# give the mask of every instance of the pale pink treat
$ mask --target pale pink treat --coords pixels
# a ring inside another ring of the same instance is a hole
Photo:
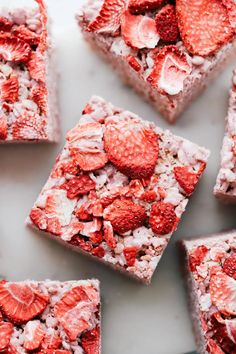
[[[0,7],[0,143],[13,142],[56,142],[59,138],[59,119],[57,89],[58,74],[56,70],[55,55],[55,50],[48,32],[49,28],[47,13],[43,0],[36,0],[37,8],[33,9],[19,9],[7,10]]]
[[[172,124],[193,99],[198,96],[201,92],[236,56],[235,22],[236,14],[236,4],[232,2],[231,6],[220,4],[218,0],[207,0],[203,2],[196,0],[189,1],[183,0],[177,0],[171,4],[163,0],[87,0],[77,16],[78,23],[87,42],[106,60],[111,64],[125,82],[131,86],[147,100]]]
[[[233,76],[233,80],[232,87],[230,91],[230,96],[228,112],[226,119],[226,129],[221,152],[221,163],[219,172],[217,178],[216,184],[214,190],[214,194],[220,199],[225,202],[230,203],[236,203],[236,71],[234,71]]]
[[[181,259],[184,254],[184,269],[187,282],[189,302],[198,354],[236,354],[236,230],[190,240],[185,240],[181,241]]]
[[[0,281],[0,349],[2,353],[16,354],[20,354],[36,352],[42,354],[101,354],[101,320],[99,280],[90,280],[68,281],[64,282],[45,280],[47,281],[33,281],[29,280],[22,282],[14,282]]]
[[[58,157],[52,172],[33,208],[28,219],[30,225],[75,250],[91,256],[146,283],[150,282],[155,269],[172,234],[176,228],[190,196],[194,191],[198,181],[205,168],[209,151],[159,128],[152,123],[143,120],[133,113],[118,108],[98,97],[93,97],[86,106],[77,126],[67,133],[67,141],[62,152]]]

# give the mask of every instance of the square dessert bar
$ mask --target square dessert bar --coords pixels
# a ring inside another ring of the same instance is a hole
[[[190,196],[193,192],[206,165],[209,151],[159,128],[152,123],[143,120],[133,113],[118,108],[98,97],[93,97],[86,106],[77,125],[67,133],[65,147],[58,157],[53,170],[31,211],[28,220],[29,225],[42,231],[76,251],[82,251],[146,283],[150,282],[153,273],[170,238],[178,223]]]
[[[233,80],[232,87],[230,91],[230,98],[229,103],[228,114],[226,120],[226,130],[223,142],[221,153],[221,164],[219,172],[214,190],[214,194],[223,201],[231,203],[236,203],[236,69],[233,74]]]
[[[55,142],[59,140],[59,120],[57,96],[57,74],[56,70],[54,49],[48,31],[48,21],[46,9],[42,0],[36,0],[38,6],[34,9],[18,9],[8,10],[0,7],[0,143],[13,142],[30,142],[34,141]]]
[[[232,0],[206,0],[202,1],[196,0],[178,0],[174,1],[162,0],[87,0],[77,16],[78,22],[85,38],[98,53],[111,64],[125,82],[131,86],[153,104],[155,108],[163,114],[172,124],[190,102],[225,68],[226,64],[236,57],[235,21],[236,15],[236,3]]]
[[[191,240],[185,240],[181,242],[181,247],[184,252],[185,258],[185,271],[188,289],[189,300],[197,346],[197,350],[199,354],[232,354],[236,353],[236,231],[232,231]]]
[[[0,330],[0,349],[2,353],[18,354],[25,353],[56,354],[101,354],[100,325],[100,297],[99,282],[95,280],[68,281],[64,282],[46,280],[42,282],[33,281],[15,282],[0,281],[0,309],[1,313]]]

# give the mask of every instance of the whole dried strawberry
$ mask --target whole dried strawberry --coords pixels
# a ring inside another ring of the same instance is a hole
[[[199,55],[204,57],[210,55],[215,54],[218,49],[223,45],[229,42],[232,38],[234,34],[234,30],[230,23],[228,13],[226,7],[222,4],[222,0],[191,0],[193,1],[185,0],[176,0],[176,8],[178,21],[181,37],[185,46],[191,54]]]
[[[229,276],[235,279],[236,281],[236,253],[232,253],[225,261],[223,265],[223,271]]]
[[[134,266],[138,250],[138,248],[133,246],[129,247],[125,247],[123,252],[124,252],[125,259],[126,259],[127,266],[130,267]]]
[[[154,130],[148,127],[146,127],[139,121],[131,118],[126,120],[121,119],[121,120],[107,122],[104,137],[105,149],[108,155],[109,160],[116,166],[116,168],[126,175],[132,178],[143,178],[150,177],[153,173],[157,162],[159,149],[158,141],[158,137]]]
[[[3,82],[1,86],[1,99],[6,102],[10,103],[14,103],[18,101],[19,91],[19,82],[17,77],[16,76],[12,76],[12,77],[4,81]]]
[[[175,178],[179,184],[181,188],[185,191],[185,193],[189,196],[193,193],[195,189],[202,172],[203,172],[201,168],[201,171],[196,173],[194,172],[189,171],[188,167],[182,166],[184,167],[181,167],[179,166],[174,168],[174,172]]]
[[[190,254],[189,259],[189,263],[190,271],[192,272],[196,271],[196,267],[200,265],[204,259],[208,251],[207,247],[203,245],[199,246]]]
[[[7,61],[16,62],[23,62],[23,63],[28,61],[30,57],[31,49],[28,43],[25,42],[15,37],[10,37],[6,38],[0,38],[0,58],[1,58]]]
[[[97,325],[97,327],[91,330],[84,333],[81,338],[81,343],[82,347],[84,350],[85,354],[99,354],[100,352],[100,345],[101,347],[100,340],[100,329]]]
[[[144,12],[157,9],[162,5],[164,4],[166,0],[129,0],[128,7],[131,12],[135,14]]]
[[[113,227],[114,231],[122,234],[128,231],[133,230],[137,228],[142,226],[146,220],[146,214],[145,209],[141,206],[133,202],[129,199],[117,199],[105,209],[103,215],[104,219],[110,221]]]
[[[79,175],[81,176],[76,176],[71,179],[60,186],[60,188],[65,189],[67,192],[67,197],[70,199],[72,199],[80,195],[86,194],[90,191],[95,189],[96,185],[94,181],[87,175]]]
[[[177,221],[177,217],[175,213],[175,210],[173,205],[169,203],[160,202],[156,202],[158,203],[153,204],[151,208],[149,223],[154,233],[158,234],[159,235],[165,235],[173,231],[176,227]]]
[[[179,34],[178,24],[176,14],[175,6],[173,5],[166,5],[158,12],[155,18],[156,23],[157,31],[160,37],[163,41],[170,42],[176,42],[178,38]]]

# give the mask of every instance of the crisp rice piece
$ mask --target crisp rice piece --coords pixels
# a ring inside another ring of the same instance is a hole
[[[0,18],[0,143],[15,142],[56,142],[59,138],[59,115],[57,97],[57,86],[58,76],[55,63],[55,50],[48,32],[49,28],[47,13],[43,0],[36,0],[37,7],[33,9],[16,9],[8,10],[0,8],[0,15],[3,14]]]
[[[198,354],[231,354],[236,353],[236,231],[234,230],[218,234],[210,235],[193,239],[181,241],[181,263],[184,258],[184,271],[188,292],[188,296],[197,348]]]
[[[46,280],[47,281],[33,281],[29,280],[21,282],[9,282],[4,280],[0,282],[0,309],[1,313],[0,330],[0,351],[6,353],[30,353],[35,352],[43,354],[71,354],[75,353],[96,354],[101,354],[101,345],[100,330],[101,322],[99,281],[93,279],[89,280],[67,281],[63,282]]]
[[[228,111],[226,119],[226,126],[225,135],[223,140],[223,144],[221,152],[221,160],[220,169],[217,178],[216,184],[214,188],[214,192],[215,196],[224,202],[229,203],[236,203],[236,69],[233,74],[233,79],[232,86],[230,92],[229,104]]]
[[[138,92],[158,110],[170,123],[174,123],[178,117],[185,109],[236,56],[236,34],[235,30],[236,4],[234,0],[178,0],[174,1],[152,0],[87,0],[76,17],[80,28],[85,39],[99,55],[112,65],[124,81]]]
[[[34,205],[27,220],[28,224],[76,251],[84,253],[146,283],[150,282],[152,276],[173,232],[176,228],[190,196],[194,191],[198,181],[205,168],[209,151],[159,128],[152,123],[143,120],[133,113],[118,108],[98,97],[93,97],[86,106],[77,125],[67,133],[67,140],[62,152],[58,157],[56,163],[50,176]]]

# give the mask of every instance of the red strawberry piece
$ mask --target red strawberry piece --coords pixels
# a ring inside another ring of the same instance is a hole
[[[104,239],[109,247],[112,249],[115,249],[117,242],[114,236],[113,228],[111,223],[107,221],[104,221]]]
[[[196,271],[197,266],[201,265],[201,264],[205,257],[208,252],[208,248],[203,245],[202,245],[200,246],[199,246],[190,254],[189,259],[189,263],[190,271],[192,272]]]
[[[234,32],[229,21],[228,15],[226,7],[222,4],[222,0],[194,0],[190,1],[186,0],[176,0],[176,9],[181,37],[186,47],[190,53],[202,56],[206,56],[214,54],[220,47],[228,42],[232,39]]]
[[[222,0],[223,5],[226,7],[228,14],[230,23],[235,33],[236,27],[236,4],[234,0]]]
[[[93,246],[91,242],[90,241],[86,241],[81,237],[77,235],[73,236],[71,240],[70,239],[69,243],[74,246],[79,247],[86,252],[91,252],[93,248]]]
[[[71,159],[66,162],[58,162],[60,161],[58,158],[57,160],[51,175],[53,178],[57,178],[62,176],[66,174],[75,175],[77,175],[80,171],[80,169],[75,160]]]
[[[42,52],[40,53],[44,53],[44,52],[48,46],[47,39],[48,35],[47,28],[47,24],[48,20],[47,15],[47,10],[44,0],[36,0],[37,4],[38,3],[40,15],[41,15],[41,24],[42,28],[40,37],[39,50]]]
[[[162,5],[164,4],[166,0],[129,0],[128,7],[130,11],[131,12],[135,14],[144,12],[157,9]]]
[[[232,253],[225,261],[223,265],[223,271],[229,276],[235,279],[236,281],[236,253]]]
[[[47,227],[47,218],[45,214],[45,212],[38,208],[33,208],[30,213],[30,218],[33,223],[41,230],[45,230]]]
[[[142,226],[146,220],[146,214],[145,210],[142,206],[135,203],[129,199],[117,199],[104,210],[104,219],[110,221],[114,230],[118,233],[124,233],[128,231],[133,230]]]
[[[104,0],[104,1],[98,16],[95,19],[95,20],[90,23],[87,28],[87,31],[91,32],[95,32],[105,34],[109,34],[113,36],[117,36],[119,33],[120,24],[120,20],[121,14],[124,8],[125,8],[126,0]]]
[[[54,332],[47,333],[44,338],[42,342],[42,348],[45,349],[56,349],[60,348],[62,343],[62,339],[53,331]]]
[[[76,210],[75,214],[78,219],[82,221],[90,221],[94,218],[93,217],[84,206],[83,204],[79,209]]]
[[[93,244],[100,244],[103,240],[103,233],[100,229],[100,231],[95,232],[90,235],[90,239]]]
[[[163,94],[173,95],[177,94],[183,90],[184,82],[187,77],[192,71],[192,66],[188,61],[187,57],[185,53],[180,51],[175,45],[171,45],[164,47],[159,51],[155,57],[154,67],[152,73],[148,76],[147,80],[153,87],[157,87],[159,91]]]
[[[20,25],[16,27],[15,26],[12,32],[14,36],[30,44],[31,45],[38,45],[40,41],[40,36],[36,33],[32,31],[24,25]]]
[[[174,231],[176,227],[177,221],[177,215],[176,217],[174,206],[170,203],[158,202],[154,204],[153,204],[151,208],[149,223],[154,233],[158,234],[159,235],[164,235]]]
[[[41,350],[41,351],[37,353],[40,354],[71,354],[71,351],[66,350],[54,349],[43,349],[45,350]]]
[[[36,52],[32,51],[30,57],[30,58],[27,64],[27,68],[29,71],[30,77],[36,81],[40,83],[45,83],[46,79],[46,70],[45,63],[43,57],[41,53],[37,51]]]
[[[18,101],[19,82],[17,77],[13,76],[12,77],[4,81],[1,86],[1,99],[6,102],[10,103],[14,103]]]
[[[74,128],[67,133],[67,139],[69,143],[70,147],[70,153],[82,170],[87,171],[92,171],[104,167],[108,160],[107,156],[103,149],[103,128],[101,124],[97,122],[93,122],[87,124],[81,125],[79,124]]]
[[[1,353],[8,354],[18,354],[18,352],[16,348],[17,347],[12,346],[14,345],[9,345],[7,349]]]
[[[109,160],[116,166],[116,168],[126,175],[134,179],[146,178],[152,175],[154,171],[157,162],[159,149],[158,138],[157,134],[155,133],[153,129],[145,127],[140,121],[130,118],[131,119],[116,121],[111,121],[106,124],[106,129],[104,135],[104,139],[105,149],[108,155]]]
[[[94,111],[90,104],[88,103],[85,107],[82,113],[83,115],[87,114],[91,114],[93,111],[94,113]]]
[[[236,343],[236,320],[235,318],[233,319],[226,319],[225,322],[228,338],[230,338],[235,345]]]
[[[231,314],[232,315],[236,315],[236,281],[232,278],[227,275],[220,270],[211,276],[210,283],[210,293],[212,302],[218,309],[221,313],[227,315]]]
[[[1,58],[7,61],[18,62],[23,62],[23,63],[28,61],[30,57],[31,49],[28,43],[25,42],[17,38],[13,37],[11,38],[0,38],[0,58]]]
[[[163,41],[170,42],[176,42],[178,38],[179,34],[178,24],[176,16],[175,6],[173,5],[166,5],[160,10],[156,16],[155,20],[156,22],[157,31],[160,37]]]
[[[213,339],[209,339],[207,343],[207,349],[209,352],[209,354],[225,354]]]
[[[24,348],[29,351],[38,349],[41,344],[45,334],[42,324],[37,320],[33,320],[35,321],[29,321],[26,325],[24,329],[24,336],[25,340],[24,341]]]
[[[92,253],[91,251],[92,255],[96,256],[100,258],[103,258],[105,254],[105,251],[103,247],[101,246],[97,246],[99,247],[95,247],[92,251]]]
[[[101,347],[100,338],[100,329],[97,325],[97,327],[91,330],[84,333],[81,338],[81,344],[85,354],[99,354],[100,352],[100,345]]]
[[[184,167],[179,167],[179,166],[174,168],[174,172],[175,178],[179,184],[181,188],[185,191],[185,193],[189,196],[193,193],[200,177],[201,173],[200,174],[198,173],[190,172],[188,167],[182,166]]]
[[[13,25],[12,22],[5,17],[2,17],[1,15],[0,20],[0,32],[5,31],[10,31]]]
[[[154,202],[157,198],[157,195],[155,191],[153,190],[146,190],[140,197],[140,199],[144,201],[145,202],[150,203]]]
[[[46,122],[43,118],[36,114],[35,114],[25,111],[22,115],[18,117],[16,121],[12,124],[12,131],[14,139],[19,140],[34,140],[43,139],[47,137],[45,129]]]
[[[48,110],[48,93],[47,89],[45,85],[34,85],[31,91],[31,99],[38,105],[40,112],[40,114],[46,115]]]
[[[139,15],[136,16],[129,13],[129,11],[123,11],[121,18],[121,28],[122,36],[127,45],[133,48],[141,49],[144,48],[155,48],[160,38],[157,32],[155,20],[147,16]]]
[[[60,186],[60,188],[65,189],[67,192],[67,198],[72,199],[81,195],[87,194],[90,191],[96,188],[96,185],[94,181],[87,175],[82,175],[74,177]]]
[[[138,250],[137,247],[126,247],[123,252],[124,252],[124,254],[126,261],[128,267],[130,267],[134,266]]]
[[[0,117],[0,140],[5,140],[7,138],[8,130],[8,125],[7,118],[3,113]]]
[[[24,323],[32,319],[42,313],[45,309],[48,303],[48,297],[40,292],[37,288],[32,286],[19,283],[6,283],[4,284],[0,284],[0,306],[5,315],[16,324]]]
[[[54,310],[56,316],[59,322],[63,327],[70,341],[75,341],[80,334],[86,330],[91,326],[90,319],[92,315],[95,310],[95,305],[89,299],[87,293],[82,289],[84,288],[77,286],[79,287],[75,287],[65,294],[63,296],[55,305]]]
[[[127,58],[127,60],[129,64],[136,72],[140,72],[142,70],[142,66],[138,60],[133,56],[132,55],[128,55]]]
[[[62,231],[60,221],[57,217],[49,217],[51,218],[47,218],[47,226],[46,231],[47,231],[57,236],[61,235]]]
[[[4,322],[0,323],[0,350],[1,352],[6,350],[8,347],[10,343],[11,338],[13,333],[13,326],[11,323],[7,322]]]

